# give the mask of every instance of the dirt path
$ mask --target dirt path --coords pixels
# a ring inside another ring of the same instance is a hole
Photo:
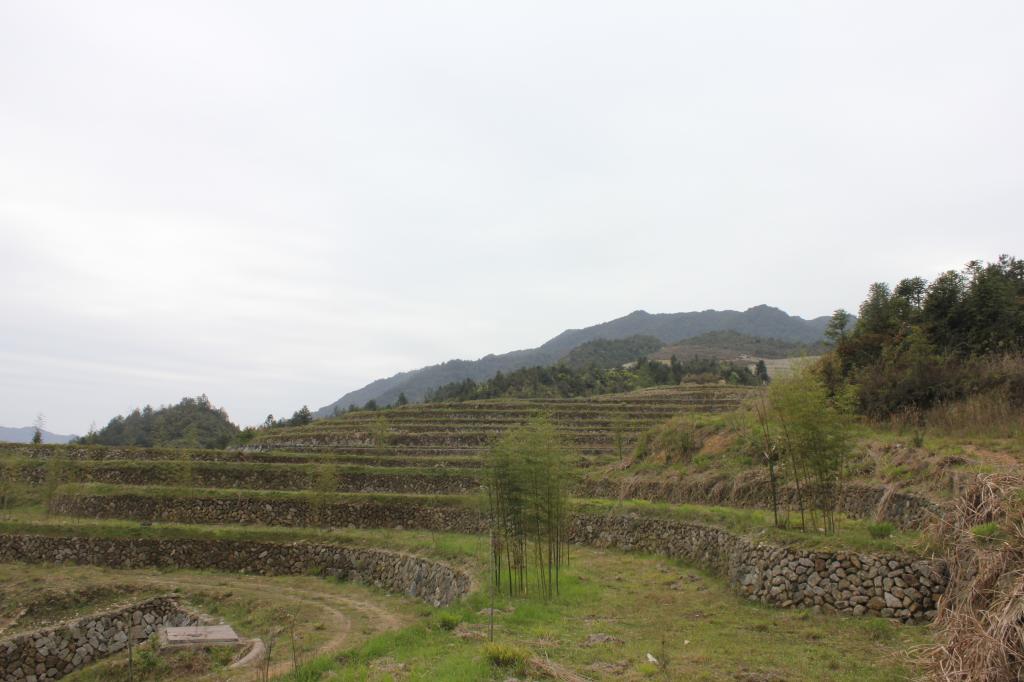
[[[169,574],[165,575],[143,575],[132,575],[129,582],[162,588],[186,587],[193,592],[215,593],[225,588],[254,595],[266,595],[271,590],[275,600],[316,607],[326,614],[326,625],[331,635],[329,639],[321,644],[313,651],[303,653],[306,659],[341,649],[349,639],[352,623],[348,613],[356,611],[366,616],[374,633],[399,628],[405,624],[405,619],[371,602],[340,594],[331,589],[317,590],[280,584],[267,585],[275,578],[255,576]],[[222,671],[217,674],[218,679],[238,681],[256,679],[255,667],[226,672]],[[291,660],[281,660],[270,667],[271,678],[291,672],[292,664]]]

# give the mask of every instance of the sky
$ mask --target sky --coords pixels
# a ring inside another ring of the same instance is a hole
[[[25,426],[43,412],[49,431],[79,434],[137,406],[169,404],[204,392],[242,425],[326,404],[373,379],[432,363],[539,345],[563,329],[587,326],[638,310],[665,312],[773,305],[807,318],[857,306],[871,282],[937,274],[971,260],[1024,252],[1024,3],[915,1],[785,2],[476,2],[68,2],[0,0],[0,425]]]

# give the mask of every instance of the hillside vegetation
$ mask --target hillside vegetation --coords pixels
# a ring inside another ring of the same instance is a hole
[[[716,383],[720,381],[734,385],[758,386],[762,381],[747,365],[697,358],[681,362],[673,356],[668,364],[649,360],[641,355],[629,366],[611,369],[602,369],[593,365],[583,369],[575,369],[563,364],[546,367],[525,368],[506,374],[499,373],[489,380],[479,383],[469,379],[444,385],[425,395],[425,402],[461,401],[500,398],[542,398],[547,397],[570,398],[627,392],[648,387],[677,385],[684,382],[699,383]]]
[[[594,367],[605,369],[617,368],[656,351],[664,345],[656,337],[636,335],[625,339],[612,340],[606,339],[597,339],[584,343],[570,351],[559,363],[573,369],[583,369]]]
[[[778,359],[820,355],[826,348],[824,342],[804,343],[749,335],[730,330],[710,332],[663,346],[653,352],[650,357],[666,361],[673,355],[681,358],[700,357],[724,360],[734,360],[744,357],[767,359]]]
[[[971,262],[961,271],[946,271],[930,283],[920,277],[905,278],[892,288],[882,282],[873,284],[859,311],[859,318],[851,333],[845,332],[845,311],[836,311],[828,332],[836,351],[824,358],[820,370],[833,395],[841,393],[847,385],[855,391],[859,412],[876,419],[893,419],[910,426],[960,428],[986,426],[1011,432],[1021,426],[1024,399],[1024,262],[1006,255],[993,263]]]
[[[126,416],[120,415],[115,417],[104,427],[77,440],[81,444],[112,445],[132,445],[145,447],[224,448],[240,434],[239,428],[231,422],[223,409],[214,407],[204,394],[196,398],[185,397],[178,404],[155,409],[150,406],[134,410]]]
[[[348,409],[350,405],[362,406],[372,400],[377,405],[393,405],[403,393],[410,402],[422,401],[427,392],[446,384],[459,382],[469,379],[478,382],[494,377],[498,372],[507,373],[521,368],[553,365],[581,344],[598,339],[618,340],[640,335],[654,337],[666,344],[713,331],[730,330],[747,335],[810,344],[820,341],[829,320],[825,317],[807,320],[766,305],[759,305],[745,311],[713,310],[677,313],[653,314],[640,310],[620,318],[582,329],[566,330],[538,347],[495,355],[488,355],[478,360],[455,360],[396,374],[389,378],[377,380],[360,389],[347,393],[336,401],[316,411],[315,417],[329,417]]]

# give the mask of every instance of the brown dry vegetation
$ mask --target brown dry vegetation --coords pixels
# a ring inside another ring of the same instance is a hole
[[[921,662],[932,678],[946,682],[994,682],[1020,679],[1024,662],[1024,507],[1024,478],[1005,474],[981,476],[956,504],[953,512],[937,520],[934,530],[938,541],[944,545],[950,580],[946,594],[939,604],[939,611],[934,626],[940,642],[920,651]]]

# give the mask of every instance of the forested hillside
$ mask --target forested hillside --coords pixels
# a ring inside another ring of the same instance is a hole
[[[787,341],[782,339],[753,336],[729,330],[705,333],[688,339],[684,339],[662,347],[652,354],[653,358],[667,361],[673,354],[680,358],[703,357],[731,360],[744,356],[768,359],[777,359],[819,355],[827,349],[822,339],[813,343]]]
[[[454,360],[394,375],[388,378],[377,380],[360,389],[347,393],[333,403],[317,410],[316,417],[328,417],[353,405],[361,406],[372,400],[379,405],[392,405],[402,393],[412,402],[420,400],[431,390],[447,384],[468,379],[478,382],[495,376],[498,372],[507,373],[521,368],[553,365],[579,346],[595,339],[615,340],[638,336],[651,336],[664,343],[671,343],[713,331],[731,330],[743,334],[792,342],[811,344],[821,340],[829,318],[821,317],[809,320],[790,315],[775,307],[760,305],[744,311],[712,310],[677,313],[653,314],[639,310],[617,319],[582,329],[572,329],[564,331],[537,348],[514,351],[498,355],[488,355],[478,360]]]
[[[507,374],[499,373],[489,380],[479,383],[469,380],[447,384],[429,392],[425,398],[425,402],[457,401],[500,398],[571,398],[624,392],[655,386],[677,385],[684,382],[715,383],[722,381],[734,385],[758,385],[768,377],[755,374],[747,365],[724,362],[700,357],[680,362],[675,356],[668,364],[641,356],[628,366],[605,369],[592,365],[580,370],[561,363],[552,366],[524,368]]]
[[[875,418],[897,417],[928,422],[930,410],[944,410],[946,419],[987,419],[1007,425],[1019,422],[1024,399],[1024,261],[1004,255],[994,263],[970,262],[962,271],[945,271],[930,282],[918,276],[904,279],[892,288],[883,283],[874,283],[859,310],[859,319],[851,332],[845,331],[848,314],[840,309],[834,315],[827,334],[835,345],[835,352],[823,359],[822,371],[833,393],[854,385],[860,411]]]
[[[177,405],[154,408],[148,405],[142,409],[136,409],[126,416],[120,415],[111,419],[107,426],[78,440],[82,444],[155,446],[194,448],[223,448],[239,435],[239,428],[231,422],[223,409],[213,407],[205,394],[195,398],[185,397]]]
[[[656,351],[662,347],[663,343],[655,337],[639,335],[617,340],[598,339],[584,343],[570,351],[559,363],[574,369],[582,369],[592,367],[607,369],[619,367]]]

